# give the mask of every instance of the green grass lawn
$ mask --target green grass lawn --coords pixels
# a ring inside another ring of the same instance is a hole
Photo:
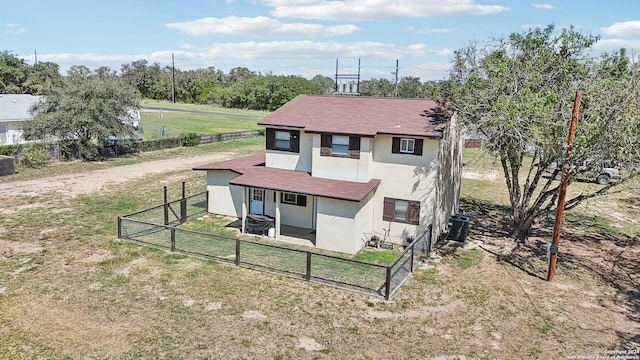
[[[183,133],[211,134],[249,130],[257,130],[263,128],[257,125],[258,119],[244,118],[231,116],[224,116],[183,112],[141,112],[141,119],[139,132],[145,140],[152,140],[161,138],[161,132],[164,126],[164,137],[176,137]]]
[[[261,116],[266,116],[270,112],[264,111],[237,109],[226,108],[218,107],[210,105],[190,104],[180,103],[173,103],[169,101],[162,101],[146,99],[141,100],[141,107],[158,107],[174,109],[185,110],[208,111],[218,112],[232,114],[237,114]]]

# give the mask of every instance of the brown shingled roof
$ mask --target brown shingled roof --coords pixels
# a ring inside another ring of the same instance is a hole
[[[243,170],[253,167],[262,165],[263,166],[265,162],[265,153],[262,153],[224,161],[218,162],[197,167],[193,168],[193,170],[229,170],[241,174]]]
[[[194,170],[229,170],[242,175],[231,180],[230,184],[296,193],[360,202],[379,185],[380,180],[374,179],[366,183],[336,180],[313,177],[307,172],[264,167],[264,154],[259,154],[246,157],[215,163],[194,168]]]
[[[257,124],[269,127],[290,127],[303,129],[307,132],[318,133],[339,133],[366,136],[375,136],[376,134],[405,135],[435,138],[441,138],[447,121],[435,114],[436,103],[432,100],[422,99],[382,98],[348,96],[326,96],[299,95],[261,120]]]

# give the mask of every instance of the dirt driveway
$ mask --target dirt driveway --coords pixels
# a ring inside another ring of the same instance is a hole
[[[150,174],[156,174],[170,171],[187,169],[199,165],[229,159],[232,153],[212,153],[204,155],[174,158],[163,160],[153,161],[98,170],[81,173],[48,177],[40,179],[24,181],[19,181],[4,183],[0,188],[0,197],[21,196],[36,196],[48,194],[59,194],[65,196],[74,197],[81,194],[86,194],[100,189],[110,183],[121,183],[143,177]]]

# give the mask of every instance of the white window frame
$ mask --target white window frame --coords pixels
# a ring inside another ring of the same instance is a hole
[[[349,155],[349,143],[350,141],[349,136],[343,135],[333,135],[332,138],[332,154],[345,155]]]
[[[259,201],[264,201],[265,190],[260,188],[253,188],[253,193],[252,200]]]
[[[415,139],[404,138],[400,138],[400,152],[403,153],[411,153],[411,154],[415,153]]]
[[[282,202],[286,204],[290,204],[297,205],[298,199],[298,194],[285,192],[283,194]],[[291,197],[292,197],[293,200],[291,200]],[[289,197],[290,199],[286,199]]]
[[[400,200],[396,199],[394,205],[394,218],[395,220],[406,221],[408,220],[408,214],[409,202],[405,200]]]
[[[287,151],[291,150],[291,135],[289,131],[284,131],[276,130],[275,133],[274,138],[275,136],[274,144],[276,149],[279,150],[287,150]],[[284,143],[286,143],[286,146],[284,146]]]

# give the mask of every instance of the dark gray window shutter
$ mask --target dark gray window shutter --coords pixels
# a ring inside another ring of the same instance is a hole
[[[349,139],[349,150],[360,150],[360,137],[352,136]]]
[[[360,158],[360,154],[361,138],[356,136],[351,136],[349,139],[349,157],[354,159],[358,159]]]
[[[418,201],[408,201],[407,222],[410,224],[417,225],[419,224],[420,216],[420,202]]]
[[[271,150],[275,149],[275,129],[271,128],[267,128],[265,132],[266,138],[266,149],[271,149]]]
[[[297,205],[299,206],[306,207],[307,201],[307,196],[299,195],[297,197]]]
[[[400,153],[400,138],[394,137],[393,136],[392,143],[392,153]]]
[[[290,151],[292,152],[299,153],[299,142],[300,132],[298,131],[290,131]]]
[[[323,156],[330,156],[331,152],[332,140],[332,136],[323,134],[321,136],[321,144],[320,155]]]
[[[423,151],[423,139],[415,139],[414,148],[414,154],[417,155],[422,155]]]
[[[384,197],[383,210],[383,220],[386,221],[392,221],[394,220],[395,208],[395,200],[396,199]]]

